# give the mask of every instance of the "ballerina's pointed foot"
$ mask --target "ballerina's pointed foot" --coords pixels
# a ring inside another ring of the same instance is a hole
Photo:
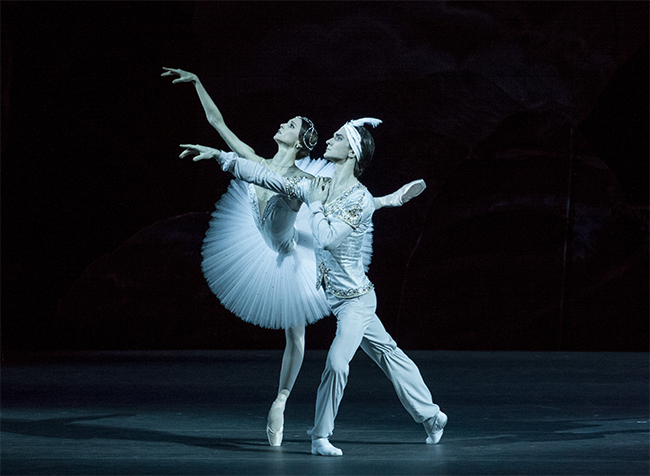
[[[446,414],[441,411],[439,411],[435,416],[424,421],[423,423],[428,436],[426,440],[426,444],[437,444],[442,437],[445,425],[447,424],[448,418]]]
[[[283,438],[283,427],[277,431],[273,431],[267,424],[266,433],[267,431],[267,436],[270,446],[278,447],[281,446]]]
[[[426,187],[426,183],[423,179],[419,179],[405,185],[399,189],[396,193],[399,195],[399,199],[402,204],[406,203],[420,194],[424,191]]]
[[[266,431],[268,440],[271,446],[281,446],[283,438],[284,418],[284,412],[287,396],[283,394],[279,394],[275,401],[274,401],[268,414]]]
[[[376,199],[382,207],[400,207],[423,192],[426,188],[426,182],[422,179],[418,179],[402,186],[400,189],[388,195]]]
[[[332,445],[327,438],[313,438],[311,446],[311,452],[313,455],[330,456],[342,456],[343,454],[342,450]]]

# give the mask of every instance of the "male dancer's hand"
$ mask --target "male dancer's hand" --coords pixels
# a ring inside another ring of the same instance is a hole
[[[310,202],[315,202],[319,201],[324,204],[328,198],[330,187],[331,178],[325,177],[316,177],[312,182],[310,189]]]

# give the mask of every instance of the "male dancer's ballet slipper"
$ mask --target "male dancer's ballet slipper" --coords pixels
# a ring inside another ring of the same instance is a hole
[[[426,189],[426,182],[422,179],[418,179],[407,184],[391,194],[377,198],[383,207],[398,207],[419,195]]]
[[[311,445],[311,452],[313,455],[332,456],[342,456],[343,454],[342,450],[332,445],[327,438],[313,438]]]
[[[428,419],[423,422],[424,427],[428,435],[426,440],[426,444],[437,444],[442,437],[445,425],[447,424],[448,418],[446,414],[441,411],[439,411],[435,416]]]
[[[266,431],[268,440],[271,446],[281,446],[283,438],[284,418],[284,413],[287,397],[285,393],[279,393],[275,401],[274,401],[268,414]],[[275,430],[272,428],[279,428],[279,429]]]

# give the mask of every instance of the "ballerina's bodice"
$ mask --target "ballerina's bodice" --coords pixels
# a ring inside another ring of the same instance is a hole
[[[249,184],[248,193],[252,212],[256,225],[269,248],[279,253],[286,253],[291,251],[295,246],[296,231],[294,226],[298,212],[292,209],[285,196],[274,194],[269,198],[263,210],[260,210],[260,202],[254,185]]]

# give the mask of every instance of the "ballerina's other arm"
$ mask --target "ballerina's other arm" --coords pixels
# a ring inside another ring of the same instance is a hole
[[[223,171],[230,172],[236,178],[259,186],[271,191],[287,196],[292,199],[297,199],[309,204],[309,191],[312,180],[305,176],[286,177],[270,170],[262,165],[243,159],[233,152],[227,152],[214,148],[193,144],[183,144],[179,146],[186,149],[180,155],[180,159],[192,156],[194,161],[210,159],[216,159]]]
[[[220,111],[209,95],[196,74],[181,69],[177,69],[162,67],[166,71],[160,76],[178,76],[178,78],[172,81],[173,84],[185,82],[189,82],[193,83],[205,112],[208,121],[216,130],[232,151],[245,158],[259,163],[264,159],[257,155],[253,149],[242,141],[227,127]]]

